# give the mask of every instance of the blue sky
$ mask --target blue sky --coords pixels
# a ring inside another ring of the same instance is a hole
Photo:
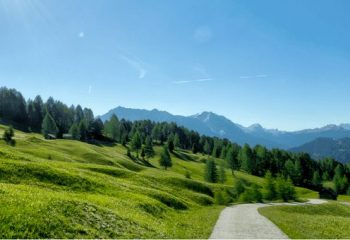
[[[258,122],[265,127],[289,130],[318,127],[331,123],[350,122],[350,4],[349,0],[310,0],[306,1],[288,0],[226,0],[127,0],[123,1],[115,0],[0,0],[0,85],[15,88],[22,92],[27,99],[39,94],[44,98],[51,96],[68,104],[79,104],[92,108],[96,114],[102,114],[119,105],[129,107],[166,110],[174,114],[189,115],[206,110],[221,114],[240,124],[248,125]]]

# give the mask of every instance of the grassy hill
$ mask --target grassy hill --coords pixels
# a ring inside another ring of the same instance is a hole
[[[205,238],[209,236],[223,206],[215,205],[215,194],[220,191],[230,194],[234,181],[241,179],[247,186],[251,183],[262,185],[265,180],[237,171],[234,179],[227,169],[227,181],[223,184],[210,184],[203,181],[205,156],[184,151],[177,151],[172,155],[173,166],[168,172],[159,167],[158,162],[160,147],[155,148],[157,155],[148,162],[130,159],[126,155],[127,149],[120,145],[99,143],[95,145],[69,140],[45,140],[41,135],[16,131],[16,147],[11,147],[0,140],[0,238]],[[314,197],[315,193],[307,189],[297,188],[300,197]],[[186,172],[191,172],[191,180],[185,177]],[[4,130],[5,126],[0,125],[0,133]]]

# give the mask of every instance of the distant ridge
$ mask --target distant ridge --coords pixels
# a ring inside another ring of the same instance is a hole
[[[245,143],[252,145],[260,144],[272,148],[277,147],[287,149],[294,148],[319,138],[332,138],[337,139],[349,137],[350,139],[350,124],[332,125],[328,125],[324,127],[312,129],[307,129],[293,132],[281,131],[274,129],[266,129],[259,124],[254,124],[248,127],[245,127],[232,121],[225,117],[211,112],[204,112],[189,116],[174,115],[168,112],[155,109],[151,110],[126,108],[120,106],[99,117],[104,121],[110,118],[113,114],[117,115],[121,120],[123,118],[131,121],[148,119],[157,122],[174,122],[181,126],[197,131],[202,134],[210,136],[215,136],[228,139],[242,145]]]
[[[313,158],[318,159],[326,157],[331,157],[342,163],[350,163],[350,138],[335,139],[329,138],[318,138],[301,146],[291,149],[291,151],[296,152],[305,152],[310,154]]]

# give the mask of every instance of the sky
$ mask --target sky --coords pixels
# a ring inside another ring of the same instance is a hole
[[[39,94],[45,99],[51,96],[68,104],[81,105],[92,109],[97,116],[117,106],[148,109],[158,109],[181,115],[190,115],[204,111],[211,111],[225,116],[235,122],[247,126],[257,122],[265,127],[286,130],[295,130],[320,127],[329,124],[350,123],[350,0],[310,0],[306,1],[286,0],[101,0],[0,0],[0,85],[18,89],[27,98],[33,98]]]

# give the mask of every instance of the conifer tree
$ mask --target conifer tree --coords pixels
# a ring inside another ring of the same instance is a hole
[[[153,140],[149,137],[151,136],[147,136],[146,138],[144,150],[145,150],[145,157],[148,159],[154,156],[154,151],[152,141]]]
[[[178,134],[176,133],[174,137],[174,141],[173,141],[175,149],[180,148],[181,147],[180,143],[180,139]]]
[[[216,164],[214,160],[212,159],[208,159],[206,162],[205,170],[205,174],[204,179],[209,182],[216,183],[218,179],[218,176]]]
[[[47,112],[43,120],[42,127],[42,133],[46,139],[47,138],[48,138],[50,133],[56,137],[58,132],[58,129],[56,124],[55,121],[50,114],[50,113]]]
[[[85,119],[82,119],[79,124],[78,129],[79,134],[81,142],[82,141],[86,141],[87,139],[87,127]]]
[[[167,168],[172,166],[172,162],[170,154],[168,150],[168,147],[167,146],[163,146],[163,148],[159,161],[160,166],[164,167],[165,170],[167,170]]]
[[[80,135],[79,128],[77,123],[73,123],[69,131],[69,132],[72,136],[72,138],[76,140],[80,140]]]
[[[241,163],[241,169],[245,171],[250,174],[253,173],[254,166],[254,162],[253,155],[252,151],[248,144],[245,144],[243,148],[240,150],[239,155],[239,160]]]
[[[207,140],[206,139],[203,149],[205,154],[209,155],[210,153],[210,146]]]
[[[219,182],[222,183],[226,182],[226,175],[225,166],[224,162],[222,162],[219,167]]]
[[[322,186],[322,180],[320,176],[318,169],[317,171],[314,171],[312,180],[312,184],[316,187],[318,188]]]
[[[142,143],[140,135],[138,131],[137,130],[133,136],[131,143],[131,149],[136,152],[136,156],[138,157],[139,151],[141,148],[142,147]]]
[[[170,135],[167,140],[167,143],[168,149],[171,153],[172,152],[174,151],[174,136],[172,135]]]

